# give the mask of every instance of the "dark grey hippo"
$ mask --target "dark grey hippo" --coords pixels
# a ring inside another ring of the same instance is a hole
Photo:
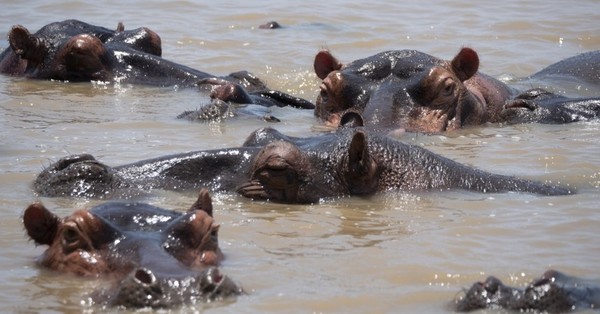
[[[110,167],[98,161],[91,155],[74,155],[59,160],[42,171],[33,182],[34,190],[42,196],[64,196],[109,197],[116,195],[125,196],[156,188],[174,190],[188,190],[206,186],[215,191],[236,191],[249,198],[270,200],[288,203],[304,203],[317,202],[322,198],[349,195],[367,195],[390,190],[442,190],[459,188],[482,192],[493,193],[512,191],[536,193],[544,195],[563,195],[574,193],[571,189],[487,172],[475,169],[435,154],[421,147],[405,144],[397,140],[380,135],[372,134],[361,128],[345,129],[334,133],[308,138],[294,138],[286,136],[270,128],[255,131],[242,147],[192,152],[161,157],[115,167]]]
[[[563,313],[577,310],[596,309],[600,306],[600,282],[570,276],[554,270],[548,270],[542,276],[522,289],[506,286],[498,279],[492,276],[488,277],[484,282],[477,282],[454,302],[455,310],[459,312],[465,312],[486,309],[503,309],[512,311],[523,312]]]
[[[172,211],[141,203],[108,202],[89,209],[81,209],[64,218],[59,218],[40,203],[31,204],[24,212],[23,221],[28,235],[36,244],[49,246],[38,260],[39,265],[57,271],[81,276],[110,278],[116,284],[110,289],[94,293],[93,298],[95,303],[133,308],[149,307],[156,308],[167,308],[198,301],[212,301],[239,295],[242,291],[232,280],[221,274],[216,267],[223,258],[218,242],[219,225],[213,220],[212,205],[208,190],[200,190],[198,200],[185,212]]]
[[[321,91],[316,101],[315,115],[328,125],[338,127],[342,114],[352,111],[362,115],[366,126],[384,128],[403,128],[409,131],[424,132],[438,132],[491,122],[525,122],[566,123],[600,118],[600,98],[568,98],[545,91],[519,91],[492,77],[479,72],[479,56],[472,48],[463,48],[452,60],[448,61],[414,50],[387,51],[346,64],[341,63],[327,50],[320,51],[315,57],[314,68],[317,76],[322,80]],[[551,81],[559,77],[568,80],[583,80],[600,87],[600,51],[594,51],[567,59],[550,66],[528,78],[543,81]]]
[[[269,89],[259,78],[246,71],[239,71],[220,77],[179,64],[162,58],[161,38],[156,33],[145,27],[126,31],[121,23],[113,30],[75,20],[66,20],[61,22],[50,23],[33,34],[21,25],[13,26],[9,33],[9,47],[0,54],[0,73],[39,79],[50,79],[77,82],[86,81],[104,81],[128,84],[140,84],[158,86],[178,86],[185,87],[198,86],[211,89],[211,97],[227,101],[266,106],[290,106],[313,109],[314,105],[308,101]]]

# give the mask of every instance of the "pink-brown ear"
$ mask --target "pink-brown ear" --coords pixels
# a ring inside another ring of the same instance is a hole
[[[340,70],[344,65],[338,61],[328,50],[321,50],[316,54],[314,62],[314,69],[316,74],[320,79],[324,79],[333,71]]]
[[[41,203],[32,203],[25,211],[23,217],[23,222],[27,231],[27,234],[38,244],[43,244],[50,245],[53,241],[56,235],[56,233],[60,224],[60,219],[43,206]]]
[[[198,199],[196,201],[190,208],[187,212],[191,212],[195,210],[201,210],[206,212],[209,216],[213,217],[213,213],[212,200],[210,196],[209,192],[206,188],[202,188],[199,193]]]
[[[22,55],[26,54],[28,49],[32,49],[37,44],[35,39],[26,28],[20,25],[14,25],[8,35],[9,39],[9,43],[11,48],[14,52],[14,53],[18,55]]]
[[[24,27],[20,25],[14,25],[8,35],[10,46],[14,53],[24,59],[34,63],[38,63],[42,61],[46,53],[46,48],[44,43],[33,35]]]
[[[479,60],[477,52],[470,48],[465,47],[457,54],[451,62],[452,69],[460,80],[461,82],[466,80],[472,77],[478,71],[479,65]]]

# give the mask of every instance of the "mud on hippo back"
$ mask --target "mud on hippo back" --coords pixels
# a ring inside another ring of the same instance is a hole
[[[122,197],[156,189],[166,189],[183,191],[205,186],[215,191],[236,191],[246,197],[286,203],[308,203],[319,202],[321,198],[355,195],[371,195],[375,193],[393,190],[443,190],[457,188],[493,193],[511,191],[538,193],[544,195],[564,195],[574,193],[571,189],[487,172],[475,169],[443,157],[421,147],[405,144],[399,141],[358,128],[346,129],[334,133],[308,138],[295,138],[286,136],[268,127],[254,132],[242,147],[191,152],[160,157],[115,167],[106,166],[90,155],[76,155],[62,158],[42,171],[35,180],[33,186],[36,192],[43,196],[109,197],[116,195]]]
[[[574,277],[554,270],[547,270],[540,278],[535,280],[522,289],[506,286],[497,277],[490,276],[484,281],[475,283],[455,300],[453,306],[455,311],[462,312],[474,311],[484,309],[501,309],[519,312],[527,312],[560,313],[578,310],[598,309],[600,305],[600,281]]]
[[[557,95],[549,96],[546,92],[542,98],[531,97],[536,93],[518,91],[491,77],[479,72],[479,56],[473,49],[463,48],[452,60],[446,61],[415,50],[388,51],[343,65],[328,50],[321,51],[315,56],[314,66],[316,74],[322,81],[316,103],[315,115],[330,126],[337,127],[341,116],[346,112],[353,111],[363,116],[367,126],[375,126],[383,128],[404,128],[409,131],[428,132],[439,132],[487,122],[511,122],[514,116],[529,115],[528,121],[558,123],[571,122],[589,119],[597,119],[600,115],[600,98],[566,98]],[[579,72],[560,70],[571,64],[580,64],[600,63],[600,52],[593,52],[550,67],[531,77],[542,78],[552,74],[570,77],[576,76]],[[564,117],[554,118],[552,111],[564,112],[568,111],[577,113],[565,121]],[[594,77],[599,72],[596,66],[586,72],[582,78]]]
[[[24,211],[23,220],[27,233],[36,244],[49,246],[38,260],[39,265],[57,271],[82,276],[108,278],[117,282],[111,289],[96,292],[93,296],[95,304],[111,305],[136,308],[144,307],[165,308],[203,300],[216,300],[240,294],[242,290],[227,277],[221,274],[216,267],[223,258],[218,242],[219,225],[213,219],[212,202],[207,190],[202,189],[197,200],[186,212],[172,211],[141,203],[108,202],[88,209],[77,210],[65,218],[59,218],[40,203],[33,203]]]

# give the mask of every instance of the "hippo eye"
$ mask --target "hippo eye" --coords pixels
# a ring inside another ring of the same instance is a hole
[[[446,80],[444,83],[445,85],[442,91],[442,95],[445,96],[449,96],[453,95],[455,87],[455,85],[452,81]]]
[[[211,238],[212,241],[217,242],[218,240],[218,229],[215,229],[211,230],[210,234]]]
[[[75,228],[71,227],[68,227],[64,229],[62,233],[63,243],[64,248],[68,250],[74,250],[78,248],[80,238],[78,232]]]
[[[320,98],[321,96],[321,101],[325,103],[329,100],[329,95],[328,95],[326,90],[322,89],[320,93],[319,94]]]

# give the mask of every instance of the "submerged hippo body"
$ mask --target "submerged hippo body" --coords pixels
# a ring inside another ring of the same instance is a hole
[[[600,305],[600,282],[570,276],[554,270],[548,270],[541,277],[522,289],[515,288],[504,285],[500,280],[492,276],[488,277],[485,281],[476,283],[460,297],[455,302],[455,310],[461,312],[473,311],[483,309],[503,309],[512,311],[529,312],[559,313],[578,310],[597,309]]]
[[[554,99],[548,102],[546,97],[528,100],[533,105],[525,106],[521,101],[510,103],[513,99],[518,98],[523,92],[510,87],[494,78],[479,72],[479,58],[477,53],[469,48],[463,48],[452,60],[446,61],[415,50],[387,51],[367,58],[354,61],[348,64],[342,64],[328,51],[321,51],[315,56],[314,66],[317,76],[323,80],[320,93],[316,101],[315,115],[333,127],[338,126],[340,117],[347,112],[356,112],[363,115],[366,125],[384,128],[404,128],[409,131],[426,132],[437,132],[490,122],[513,122],[510,118],[521,114],[532,116],[528,111],[534,111],[538,122],[571,122],[580,120],[563,121],[559,119],[547,118],[548,112],[545,107],[551,107],[561,112],[563,106],[568,111],[588,111],[589,107],[600,108],[600,98],[586,99]],[[546,71],[541,71],[532,76],[533,79],[541,79],[559,75],[570,78],[576,77],[597,82],[600,53],[590,53],[548,67]],[[565,71],[571,64],[579,64],[587,71]],[[590,118],[597,119],[600,115],[596,114]],[[510,106],[504,107],[508,101]]]
[[[207,190],[202,190],[196,203],[186,212],[176,212],[141,203],[108,202],[88,210],[78,210],[63,219],[59,218],[39,203],[32,204],[24,212],[23,221],[28,234],[38,245],[49,245],[38,261],[41,266],[58,271],[82,276],[107,277],[116,280],[116,286],[96,295],[94,302],[129,307],[170,307],[197,300],[211,300],[239,294],[241,290],[228,278],[220,274],[216,267],[223,257],[218,244],[218,225],[213,221],[211,200]],[[186,295],[188,300],[176,296]]]
[[[152,75],[152,64],[158,64],[161,59],[162,50],[160,37],[154,32],[146,28],[125,31],[123,25],[119,24],[116,30],[111,30],[76,20],[66,20],[61,22],[50,23],[33,34],[24,27],[20,25],[13,26],[8,35],[10,45],[0,56],[0,72],[16,76],[24,76],[29,78],[62,80],[69,81],[86,81],[97,80],[106,81],[121,80],[125,82],[135,82],[136,76],[141,74]],[[148,67],[146,71],[142,73],[141,67]],[[165,69],[173,65],[165,64]],[[142,63],[145,56],[147,60]]]
[[[164,86],[179,85],[192,87],[198,80],[213,76],[208,74],[161,58],[162,50],[160,36],[145,27],[126,32],[120,23],[116,31],[75,20],[66,20],[49,24],[32,34],[24,27],[20,25],[13,26],[8,36],[10,47],[3,52],[0,61],[0,72],[17,76],[24,76],[30,78],[72,81],[90,81],[95,80]]]
[[[569,189],[480,171],[440,156],[418,146],[408,145],[387,137],[371,134],[360,128],[341,130],[335,133],[304,139],[288,137],[272,129],[260,129],[250,136],[244,147],[216,150],[193,152],[156,158],[112,168],[99,162],[89,155],[77,155],[64,158],[42,171],[34,182],[34,189],[42,196],[76,196],[97,197],[108,196],[113,193],[126,194],[156,188],[179,190],[195,189],[199,186],[208,186],[214,190],[237,191],[245,197],[291,203],[302,203],[317,202],[322,198],[349,195],[370,195],[377,192],[392,190],[439,190],[460,188],[483,192],[521,191],[550,195],[560,195],[572,193]]]
[[[67,20],[49,24],[32,34],[24,27],[19,25],[13,27],[9,33],[9,47],[0,54],[0,73],[31,78],[60,80],[77,82],[84,81],[103,81],[127,84],[140,84],[158,86],[212,86],[212,81],[221,81],[235,87],[231,93],[213,93],[214,97],[227,101],[234,99],[243,100],[253,104],[304,107],[313,108],[312,104],[306,101],[280,92],[269,90],[263,82],[252,74],[245,71],[234,72],[226,76],[219,77],[162,58],[161,38],[157,34],[145,27],[126,31],[121,23],[115,31],[76,20]]]

